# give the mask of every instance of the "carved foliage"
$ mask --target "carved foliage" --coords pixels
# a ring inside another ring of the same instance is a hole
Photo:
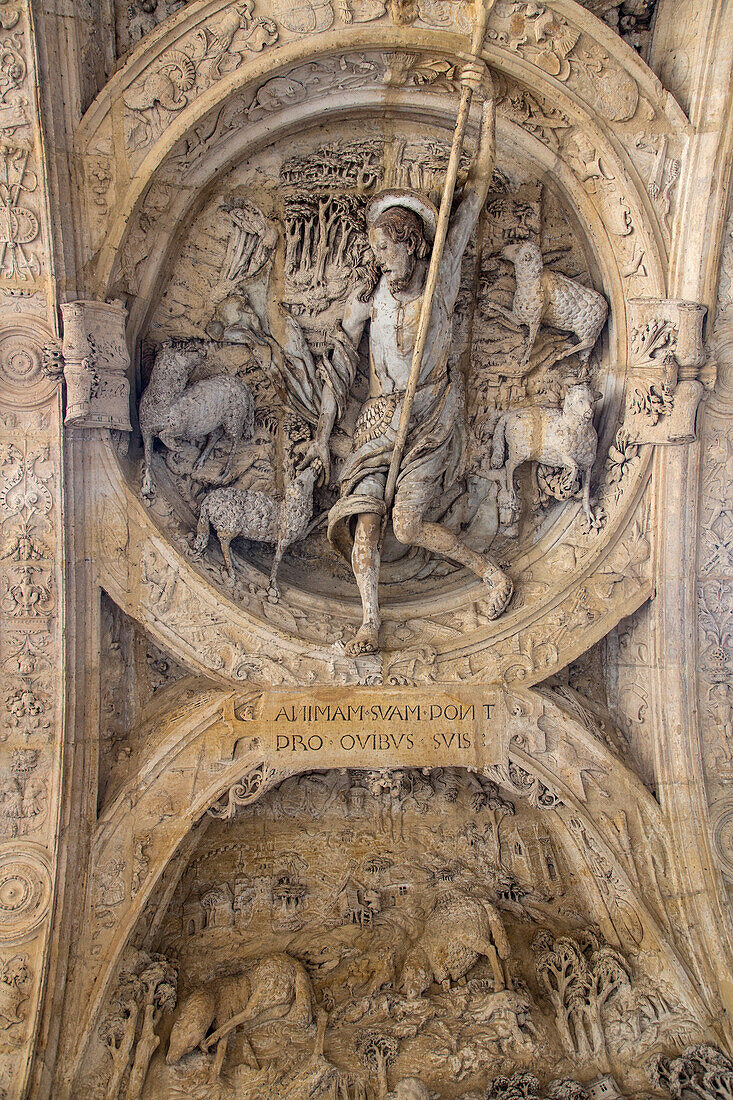
[[[106,1100],[115,1100],[121,1093],[123,1082],[127,1082],[126,1097],[130,1100],[140,1100],[151,1057],[161,1042],[155,1030],[163,1012],[170,1011],[175,1007],[177,995],[177,972],[161,954],[147,954],[128,947],[109,1009],[99,1025],[99,1036],[109,1055],[109,1061],[106,1068],[107,1084],[105,1094]]]

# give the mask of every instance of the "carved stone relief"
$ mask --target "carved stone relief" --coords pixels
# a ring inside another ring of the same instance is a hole
[[[17,1096],[27,1069],[24,1047],[36,1026],[38,1007],[36,978],[42,968],[52,894],[54,775],[52,770],[59,698],[57,684],[59,652],[58,473],[58,417],[53,405],[43,404],[49,393],[49,382],[41,371],[41,349],[33,327],[23,343],[18,339],[22,329],[9,328],[7,342],[18,340],[16,354],[28,353],[33,366],[24,381],[26,394],[39,401],[40,409],[23,412],[3,411],[0,439],[0,618],[3,622],[0,652],[5,708],[0,759],[0,942],[4,947],[0,971],[0,1026],[4,1056],[0,1069],[0,1085]],[[11,373],[6,382],[5,398],[20,391],[21,380]]]
[[[682,866],[708,854],[677,850],[658,692],[666,656],[655,633],[660,556],[673,538],[657,505],[667,463],[696,440],[706,388],[697,603],[700,658],[685,673],[699,688],[712,850],[733,883],[729,533],[729,338],[730,256],[723,256],[717,329],[708,289],[679,254],[700,150],[721,128],[688,121],[667,88],[697,108],[706,91],[676,70],[684,51],[670,51],[651,73],[655,0],[495,0],[479,50],[490,75],[467,52],[473,14],[470,3],[433,0],[91,0],[69,6],[0,0],[0,662],[6,721],[0,730],[0,1096],[148,1100],[634,1100],[732,1097],[729,984],[709,980],[728,956],[713,921],[690,919],[696,884]],[[476,96],[461,157],[436,301],[394,501],[384,503],[459,103],[472,81]],[[60,107],[38,128],[35,61],[62,69]],[[108,82],[81,121],[77,118],[106,67]]]
[[[730,689],[733,662],[730,599],[733,583],[730,551],[730,473],[733,456],[730,440],[730,369],[733,358],[731,354],[731,258],[733,251],[729,217],[723,241],[721,269],[713,343],[718,380],[717,391],[705,413],[699,520],[700,527],[697,568],[697,615],[699,638],[698,684],[704,758],[711,817],[710,826],[713,847],[721,871],[730,885],[733,874],[733,849],[731,845],[731,825],[733,813],[728,787],[733,759],[733,700]]]
[[[368,402],[358,420],[366,378],[338,316],[352,298],[357,301],[374,264],[365,220],[372,195],[382,187],[410,183],[432,193],[447,152],[439,139],[415,143],[402,136],[389,144],[376,133],[367,141],[303,147],[303,153],[273,154],[229,180],[189,232],[189,240],[151,324],[150,375],[141,401],[140,418],[147,450],[142,476],[144,496],[171,479],[179,505],[167,490],[166,515],[200,515],[198,537],[186,536],[199,554],[209,555],[207,533],[212,525],[225,552],[229,591],[241,593],[240,570],[229,546],[233,538],[247,537],[258,562],[257,541],[269,541],[307,563],[317,590],[353,593],[353,583],[325,539],[325,512],[331,507],[331,525],[339,521],[335,487],[350,453],[375,439],[374,409]],[[479,302],[471,304],[466,281],[458,296],[452,364],[468,363],[475,347],[487,365],[470,376],[467,403],[469,436],[462,461],[468,463],[463,482],[446,483],[438,514],[478,552],[528,536],[539,517],[519,502],[512,473],[523,460],[539,463],[535,498],[541,506],[583,495],[587,534],[606,522],[613,503],[590,510],[590,474],[596,455],[596,432],[591,420],[603,370],[594,348],[609,311],[603,296],[549,266],[536,270],[537,292],[515,274],[519,255],[530,249],[535,267],[541,250],[564,259],[565,270],[583,273],[587,265],[564,215],[536,182],[501,171],[495,177],[483,226],[484,245],[480,256],[471,244],[463,279],[479,278]],[[581,434],[566,453],[552,445],[544,460],[511,441],[505,457],[506,416],[552,421],[567,392],[568,419],[558,419],[557,433],[566,433],[573,417]],[[383,556],[382,578],[399,597],[417,574],[444,588],[449,567],[416,548],[406,555],[394,540]],[[319,440],[325,391],[322,379],[341,405],[330,447]],[[278,187],[266,200],[260,184],[256,203],[248,194],[247,181],[264,175]],[[153,474],[160,461],[152,446],[156,436],[163,441],[167,470]],[[533,293],[547,296],[534,321],[526,314]],[[485,613],[489,620],[503,609],[489,593]],[[204,268],[197,260],[203,249],[218,256]],[[511,403],[528,409],[527,413],[508,412]],[[577,298],[588,319],[570,304]]]
[[[569,870],[574,865],[573,840],[558,827],[554,811],[507,798],[491,779],[459,768],[311,771],[283,781],[252,804],[215,816],[200,834],[155,920],[157,931],[142,952],[126,955],[81,1076],[82,1087],[115,1096],[129,1069],[133,1096],[197,1095],[208,1087],[221,1096],[288,1097],[342,1095],[354,1098],[503,1095],[499,1072],[512,1079],[522,1096],[537,1096],[540,1082],[530,1076],[541,1058],[543,1078],[592,1095],[600,1079],[644,1090],[646,1054],[698,1041],[706,1034],[695,1014],[659,972],[645,974],[640,953],[607,943],[593,927],[593,896]]]

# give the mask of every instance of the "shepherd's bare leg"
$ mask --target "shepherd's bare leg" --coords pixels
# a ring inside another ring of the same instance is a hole
[[[363,611],[363,623],[356,635],[346,646],[346,653],[353,656],[378,652],[379,644],[378,640],[380,623],[378,591],[380,560],[379,545],[381,516],[371,513],[358,516],[352,553],[352,567],[361,598]]]
[[[487,613],[490,618],[496,618],[503,613],[511,598],[513,591],[513,585],[510,579],[488,555],[475,552],[467,547],[453,532],[440,524],[423,521],[420,511],[416,508],[395,506],[392,519],[395,536],[401,543],[422,547],[432,552],[441,554],[468,567],[482,579],[489,590],[489,604]]]

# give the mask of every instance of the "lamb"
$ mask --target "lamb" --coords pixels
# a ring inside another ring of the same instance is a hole
[[[590,505],[590,480],[597,449],[597,434],[593,424],[594,399],[591,387],[584,382],[568,386],[562,410],[536,407],[518,408],[504,412],[497,422],[492,443],[491,465],[495,469],[504,468],[503,483],[504,491],[511,507],[516,511],[518,500],[514,484],[514,473],[521,464],[530,461],[565,470],[564,481],[568,487],[574,486],[580,476],[582,483],[584,510],[589,523],[594,523]]]
[[[585,368],[608,315],[608,304],[600,293],[544,266],[540,246],[530,241],[520,241],[504,247],[502,254],[514,264],[516,279],[516,288],[511,312],[495,304],[495,309],[516,323],[527,325],[529,329],[527,342],[521,363],[522,368],[527,366],[542,322],[560,330],[574,334],[580,341],[569,350],[578,354]]]
[[[201,509],[194,549],[199,555],[206,549],[212,523],[216,531],[230,578],[235,579],[230,549],[232,539],[239,536],[255,541],[276,543],[276,547],[267,592],[272,599],[279,600],[280,592],[277,583],[277,574],[282,557],[290,545],[304,537],[307,532],[313,512],[313,492],[316,481],[322,472],[322,464],[318,460],[302,468],[286,486],[284,499],[279,503],[267,493],[230,487],[216,489],[206,495]]]
[[[254,404],[251,392],[244,381],[232,376],[220,375],[204,379],[189,385],[188,380],[194,369],[201,363],[205,353],[199,341],[177,342],[169,341],[157,354],[149,382],[140,400],[139,415],[144,451],[142,495],[149,498],[153,495],[152,462],[153,439],[157,436],[169,449],[176,449],[179,440],[190,441],[208,439],[196,463],[196,468],[202,468],[214,447],[225,434],[230,442],[229,455],[222,477],[228,476],[237,445],[241,440],[251,438],[254,430]]]

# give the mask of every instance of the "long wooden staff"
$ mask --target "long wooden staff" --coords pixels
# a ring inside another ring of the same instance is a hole
[[[406,443],[416,391],[421,371],[439,270],[448,230],[449,220],[472,99],[472,89],[463,87],[439,214],[419,319],[416,341],[394,447],[389,468],[385,492],[386,513],[385,521],[394,500],[397,479]],[[493,6],[493,0],[475,0],[475,19],[471,43],[471,54],[478,59],[483,44],[489,11]]]

